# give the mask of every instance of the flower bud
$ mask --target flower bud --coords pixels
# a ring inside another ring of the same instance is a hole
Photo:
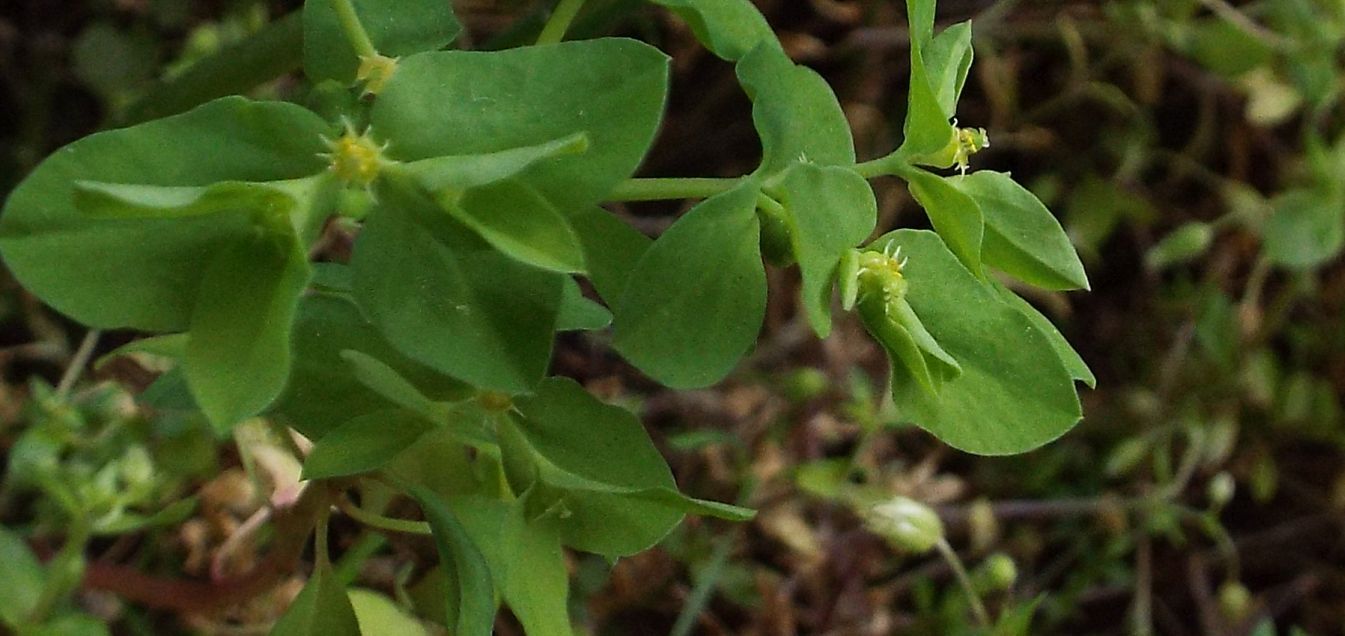
[[[1239,622],[1247,617],[1251,608],[1251,595],[1248,589],[1238,581],[1230,580],[1223,583],[1218,590],[1218,598],[1220,609],[1229,620]]]
[[[934,510],[924,504],[905,497],[896,497],[888,501],[874,506],[870,509],[865,523],[870,530],[886,539],[894,546],[913,553],[922,554],[932,549],[944,537],[944,529],[941,521]]]
[[[1010,589],[1016,581],[1018,573],[1014,560],[1005,553],[997,552],[987,557],[979,568],[978,577],[984,586],[986,591],[1001,591]]]
[[[981,498],[971,503],[968,509],[968,529],[973,549],[977,551],[985,550],[995,543],[999,537],[999,525],[992,506],[988,500]]]
[[[1220,510],[1231,501],[1235,494],[1236,490],[1236,485],[1234,479],[1228,472],[1224,471],[1217,474],[1211,479],[1207,486],[1207,495],[1210,501],[1211,507],[1216,510]]]

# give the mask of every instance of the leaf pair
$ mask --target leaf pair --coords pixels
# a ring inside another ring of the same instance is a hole
[[[908,21],[911,40],[911,70],[907,112],[904,125],[904,140],[897,153],[916,163],[947,167],[953,164],[953,156],[948,149],[957,145],[957,133],[950,121],[956,115],[956,105],[967,77],[973,56],[970,22],[962,22],[934,36],[935,0],[907,0]]]
[[[688,513],[742,520],[752,517],[751,511],[722,504],[692,499],[680,494],[666,463],[635,416],[625,409],[600,402],[571,379],[553,378],[545,381],[534,395],[517,400],[518,416],[501,421],[500,438],[506,471],[515,492],[535,490],[544,507],[552,507],[559,516],[560,535],[564,543],[575,548],[612,557],[624,556],[646,549],[658,541]]]
[[[912,195],[926,212],[937,231],[968,270],[979,276],[983,265],[991,266],[1032,285],[1051,290],[1088,289],[1088,281],[1081,262],[1068,236],[1053,215],[1035,196],[1013,180],[1007,173],[982,171],[944,178],[914,167],[905,169],[899,174],[908,181]]]
[[[451,51],[413,55],[401,61],[395,75],[379,95],[371,114],[371,129],[391,141],[388,156],[407,162],[392,172],[355,248],[355,297],[389,341],[406,355],[442,372],[484,388],[513,393],[527,392],[546,371],[555,330],[605,324],[603,311],[583,301],[572,281],[559,274],[585,272],[586,252],[597,255],[601,288],[615,266],[592,245],[585,245],[571,223],[593,222],[592,206],[633,171],[651,142],[660,118],[667,85],[667,57],[635,40],[608,39],[486,53]],[[417,187],[396,183],[398,172]]]
[[[792,64],[772,37],[744,54],[726,32],[708,27],[707,46],[744,55],[737,65],[739,79],[754,102],[753,117],[763,145],[763,160],[757,172],[734,189],[706,200],[682,217],[641,256],[614,304],[615,347],[634,364],[664,384],[679,388],[706,386],[723,378],[756,341],[765,309],[764,245],[776,260],[798,263],[803,277],[802,304],[814,329],[823,337],[830,331],[830,300],[835,270],[842,253],[867,238],[876,222],[876,201],[866,181],[847,168],[855,159],[850,130],[836,98],[824,80],[811,70]]]
[[[1009,291],[972,275],[935,233],[902,229],[879,239],[874,245],[898,247],[908,260],[902,274],[908,281],[907,307],[898,306],[879,314],[870,302],[860,301],[861,316],[892,358],[892,389],[894,400],[903,414],[954,447],[973,453],[994,455],[1024,452],[1052,440],[1071,428],[1082,416],[1073,380],[1092,381],[1086,368],[1046,319]]]

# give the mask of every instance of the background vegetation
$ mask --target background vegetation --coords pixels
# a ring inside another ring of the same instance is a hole
[[[1345,144],[1341,100],[1345,6],[1329,0],[1024,0],[943,0],[940,22],[972,18],[978,58],[959,115],[962,125],[986,127],[992,143],[972,167],[1011,171],[1057,211],[1088,264],[1092,293],[1033,296],[1092,365],[1099,387],[1084,394],[1086,420],[1063,439],[1019,458],[979,458],[949,450],[918,429],[903,427],[883,397],[884,358],[855,321],[842,319],[831,339],[816,344],[792,301],[793,274],[771,269],[772,302],[760,347],[727,384],[702,392],[667,392],[617,360],[598,337],[565,336],[553,365],[604,397],[636,406],[689,494],[750,505],[761,512],[749,525],[690,519],[657,549],[614,564],[573,555],[573,616],[598,634],[973,634],[966,598],[944,560],[898,551],[867,530],[854,504],[868,494],[901,495],[935,506],[994,616],[1034,616],[1032,634],[1345,634],[1345,471],[1341,399],[1345,389]],[[257,511],[293,493],[299,464],[257,428],[241,427],[233,440],[215,441],[197,416],[134,402],[157,370],[121,360],[81,375],[71,372],[85,334],[0,275],[0,466],[0,521],[47,561],[46,577],[61,577],[62,508],[76,505],[101,521],[77,595],[50,599],[67,634],[103,621],[117,633],[264,633],[306,579],[305,571],[279,573],[275,589],[226,589],[208,582],[255,570],[268,540]],[[189,77],[195,62],[245,37],[274,37],[277,69],[298,66],[284,45],[291,2],[129,0],[13,1],[0,8],[0,192],[6,192],[51,150],[97,129],[156,115],[136,99],[161,75]],[[635,0],[592,0],[574,35],[618,32],[651,40],[675,56],[668,124],[642,173],[652,176],[742,175],[759,157],[747,103],[726,64],[703,52],[679,23]],[[793,57],[823,72],[836,88],[868,159],[899,136],[908,61],[901,3],[871,0],[759,1]],[[407,621],[434,582],[420,576],[434,555],[429,541],[394,535],[385,543],[336,518],[333,548],[345,554],[338,570],[364,589],[360,615]],[[455,3],[476,46],[502,46],[535,33],[548,2],[460,0]],[[903,187],[879,181],[881,232],[920,219]],[[655,235],[681,211],[664,203],[620,209],[642,230]],[[0,543],[0,576],[25,576],[10,544]],[[134,337],[114,332],[89,345],[96,356]],[[284,98],[295,82],[281,79],[254,92]]]

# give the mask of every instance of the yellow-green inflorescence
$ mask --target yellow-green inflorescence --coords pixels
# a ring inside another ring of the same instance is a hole
[[[363,94],[367,96],[380,94],[397,69],[398,58],[375,54],[370,56],[361,56],[356,76],[356,81],[364,83]]]
[[[901,257],[900,248],[890,243],[883,251],[864,251],[859,254],[857,278],[860,300],[875,298],[881,299],[885,303],[892,303],[904,298],[909,284],[903,273],[908,260]]]
[[[335,140],[324,140],[331,152],[322,154],[330,160],[329,169],[339,180],[347,185],[369,189],[378,177],[383,167],[390,162],[384,158],[383,154],[388,144],[377,142],[367,130],[358,134],[352,125],[347,121],[344,133]]]

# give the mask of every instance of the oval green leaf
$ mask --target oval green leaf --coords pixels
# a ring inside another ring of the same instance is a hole
[[[759,46],[738,63],[737,72],[740,81],[753,102],[753,119],[762,143],[763,157],[759,173],[772,175],[795,163],[814,163],[822,165],[849,165],[855,163],[855,153],[851,131],[843,111],[829,84],[812,69],[794,64],[782,50],[775,46]]]
[[[985,219],[977,202],[952,184],[949,178],[941,177],[918,168],[908,168],[900,171],[900,176],[907,180],[911,194],[925,211],[936,231],[967,269],[978,277],[982,277],[982,250],[985,231]]]
[[[389,400],[367,387],[352,371],[341,353],[351,350],[357,350],[393,369],[400,377],[433,400],[450,401],[464,399],[471,390],[462,383],[435,372],[397,352],[360,313],[350,298],[328,294],[310,294],[301,300],[293,329],[293,363],[289,379],[284,392],[270,410],[310,439],[318,440],[333,429],[355,417],[388,408]]]
[[[836,167],[823,167],[811,164],[799,164],[789,168],[780,184],[777,197],[786,211],[793,251],[801,274],[801,304],[814,330],[821,339],[827,337],[831,328],[831,304],[838,266],[843,255],[872,234],[877,221],[877,204],[872,190],[864,179],[849,169]]]
[[[737,61],[762,44],[780,50],[780,44],[772,28],[759,11],[749,0],[651,0],[656,4],[666,7],[678,15],[689,25],[699,41],[711,52],[722,59],[729,61]]]
[[[282,393],[289,373],[291,353],[290,337],[299,297],[311,275],[306,253],[295,244],[293,236],[265,234],[221,249],[203,276],[199,298],[193,311],[184,360],[185,376],[198,405],[217,430],[224,431],[243,419],[259,413]]]
[[[243,215],[213,214],[190,218],[116,220],[90,218],[75,208],[75,186],[80,181],[194,187],[225,181],[277,181],[307,176],[324,170],[322,136],[329,126],[310,112],[291,104],[252,101],[236,97],[216,100],[184,114],[136,126],[95,134],[62,148],[42,163],[10,196],[0,217],[0,253],[18,280],[54,308],[86,324],[101,328],[130,328],[159,332],[187,330],[201,281],[219,246],[254,234],[252,222]]]
[[[1022,313],[999,298],[993,287],[970,274],[935,234],[926,231],[901,230],[882,237],[874,245],[882,248],[893,242],[909,260],[904,273],[910,283],[906,298],[934,339],[962,368],[961,376],[945,381],[937,396],[928,395],[902,367],[893,367],[893,397],[899,410],[919,425],[954,447],[977,454],[998,455],[1026,452],[1058,437],[1078,423],[1082,413],[1072,377],[1047,337]]]
[[[413,486],[409,492],[419,503],[432,530],[440,558],[440,565],[448,575],[446,610],[454,636],[489,636],[492,632],[497,607],[491,572],[485,558],[448,505],[439,495],[422,486]]]
[[[765,274],[760,251],[759,226],[755,210],[758,189],[750,183],[702,202],[671,226],[646,252],[630,275],[624,290],[613,307],[615,336],[614,345],[623,356],[653,378],[674,388],[703,387],[723,379],[755,342],[764,317],[766,297]]]
[[[397,72],[376,101],[371,114],[373,131],[392,142],[387,154],[398,160],[413,161],[448,155],[476,155],[541,144],[585,130],[591,144],[581,156],[559,156],[539,163],[529,171],[528,180],[562,210],[598,203],[612,188],[632,174],[652,142],[662,115],[667,86],[668,58],[656,49],[635,40],[609,38],[489,52],[444,51],[415,55],[401,60]]]
[[[985,230],[982,257],[985,263],[1027,283],[1050,290],[1088,289],[1089,285],[1084,268],[1069,238],[1059,222],[1039,199],[1005,173],[981,170],[967,175],[948,178],[947,182],[973,199],[984,216]]]
[[[408,188],[390,187],[380,190],[380,204],[367,221],[357,241],[352,261],[356,301],[390,343],[405,355],[439,371],[482,388],[515,393],[527,391],[541,379],[549,362],[564,277],[519,263],[475,238],[472,232],[449,217],[431,201]]]
[[[358,416],[322,437],[315,445],[303,464],[303,479],[323,479],[353,475],[375,471],[383,467],[434,427],[420,415],[400,410],[385,410]]]
[[[319,566],[300,593],[270,631],[272,636],[360,636],[358,620],[345,589],[332,573],[330,567]]]

